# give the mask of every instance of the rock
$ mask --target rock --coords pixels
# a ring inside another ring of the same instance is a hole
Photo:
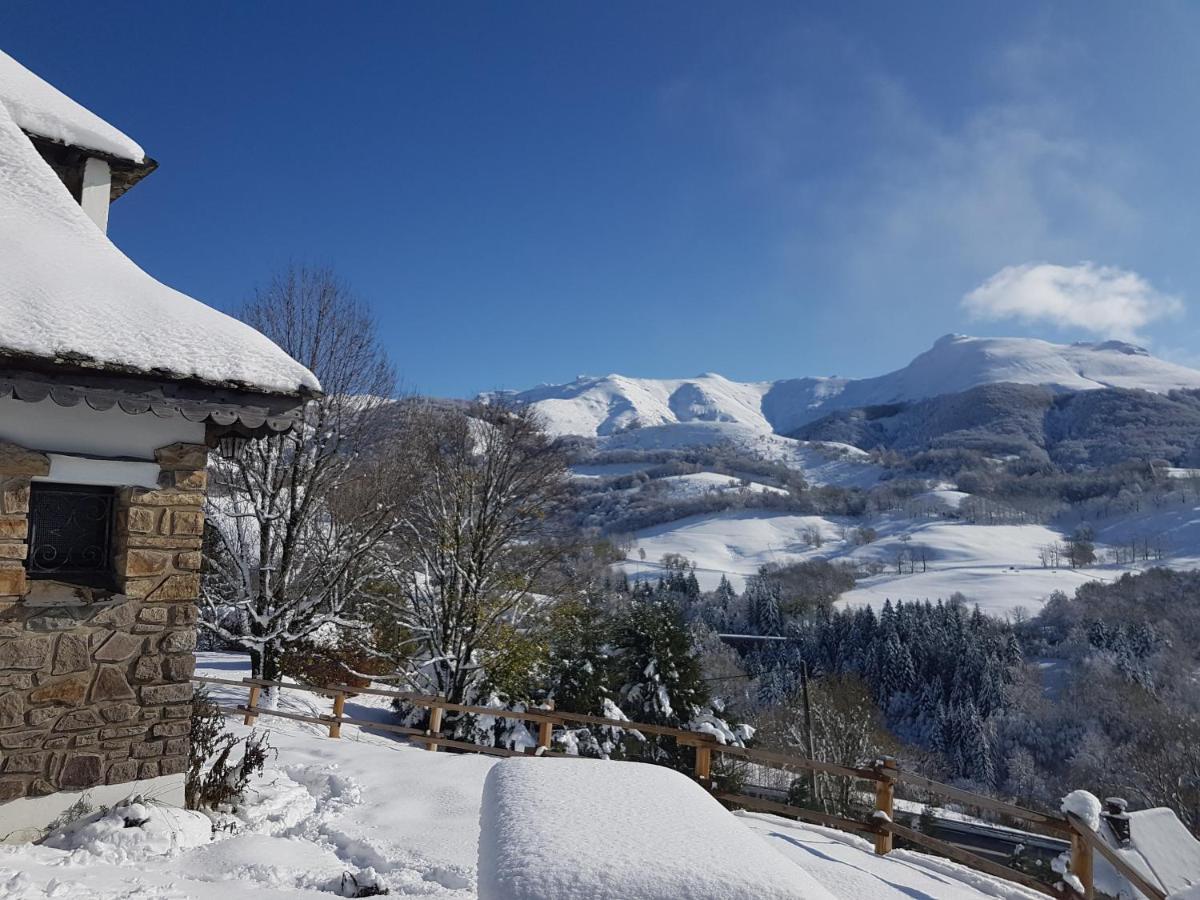
[[[9,669],[23,669],[34,670],[42,668],[48,660],[51,645],[49,637],[29,637],[12,640],[0,641],[0,670]]]
[[[131,758],[139,759],[144,758],[156,758],[163,755],[164,742],[161,740],[133,744],[130,749],[130,754]]]
[[[197,636],[194,630],[181,630],[170,632],[164,635],[160,641],[159,648],[162,653],[174,653],[189,652],[195,649]]]
[[[175,566],[179,569],[189,571],[199,571],[202,566],[202,554],[197,551],[186,551],[177,553],[175,557]]]
[[[128,628],[135,620],[140,606],[136,603],[130,602],[126,595],[114,595],[110,600],[110,605],[95,615],[90,624],[121,630]]]
[[[143,647],[144,639],[137,636],[120,632],[114,632],[97,650],[93,655],[96,660],[102,662],[114,662],[128,660]]]
[[[151,732],[154,737],[178,737],[188,734],[190,729],[190,723],[179,721],[174,722],[164,722],[153,726]]]
[[[133,720],[138,716],[139,710],[138,706],[131,704],[117,704],[100,708],[100,713],[106,722],[111,723],[116,723],[127,722]]]
[[[28,518],[24,515],[5,515],[0,517],[0,539],[8,539],[23,540],[27,537],[28,527]]]
[[[68,713],[59,720],[54,729],[56,731],[74,731],[97,727],[102,724],[100,719],[92,709],[83,709]],[[75,742],[78,746],[78,737]]]
[[[160,519],[162,515],[162,509],[150,507],[130,507],[125,513],[126,528],[129,532],[137,534],[153,534],[157,532]]]
[[[24,516],[28,513],[28,509],[30,493],[30,480],[27,476],[0,480],[0,507],[4,514],[12,514]]]
[[[42,743],[46,737],[46,732],[39,730],[0,734],[0,747],[7,750],[16,749],[25,749],[42,746]]]
[[[191,683],[174,684],[153,686],[145,686],[140,689],[142,701],[144,705],[152,706],[192,700],[193,690]]]
[[[0,596],[12,596],[23,595],[26,590],[26,576],[24,568],[17,564],[12,566],[0,567]]]
[[[144,682],[158,681],[161,677],[162,667],[162,657],[156,655],[140,657],[136,662],[132,676],[135,681]]]
[[[171,535],[202,535],[204,522],[203,512],[199,510],[177,510],[172,511],[171,522]]]
[[[171,554],[165,552],[145,549],[131,549],[117,557],[117,570],[128,577],[138,577],[161,574],[166,571],[172,559]]]
[[[199,492],[187,492],[172,490],[153,490],[133,489],[130,494],[130,501],[131,505],[164,507],[183,506],[201,507],[204,502],[204,494]]]
[[[87,692],[87,681],[83,678],[78,677],[56,681],[41,685],[29,693],[29,700],[33,703],[55,703],[69,705],[76,705],[83,700]]]
[[[38,778],[33,781],[29,787],[29,796],[46,796],[57,792],[57,789],[49,782],[42,778]]]
[[[19,798],[25,796],[26,792],[26,786],[24,780],[12,778],[0,778],[0,803],[5,803]]]
[[[12,692],[7,692],[0,696],[0,728],[9,728],[24,724],[26,705],[23,695]]]
[[[164,666],[164,675],[168,681],[189,681],[194,672],[195,664],[195,656],[191,654],[186,655],[174,656],[166,658]]]
[[[74,789],[90,787],[100,782],[102,777],[103,758],[95,754],[78,754],[68,758],[58,779],[61,787],[65,789]]]
[[[78,627],[79,622],[73,613],[72,608],[62,607],[56,607],[43,614],[29,619],[26,623],[27,630],[45,632],[58,632],[71,631]]]
[[[0,441],[0,474],[7,476],[45,476],[49,474],[50,468],[49,458],[45,454],[34,451],[6,441]]]
[[[190,444],[178,442],[155,450],[155,457],[161,469],[169,470],[203,470],[207,467],[208,448],[201,444]]]
[[[118,784],[136,780],[138,776],[139,763],[135,760],[125,760],[110,764],[106,777],[106,783],[111,784]]]
[[[83,637],[73,634],[62,634],[58,639],[53,665],[52,673],[56,675],[82,671],[89,667],[90,660],[87,642]]]
[[[7,754],[4,770],[7,773],[37,774],[43,771],[45,760],[45,754],[35,751]]]
[[[168,576],[160,585],[151,591],[148,599],[155,601],[186,600],[192,600],[199,596],[200,588],[200,582],[199,575],[193,574]]]
[[[32,727],[39,727],[44,726],[52,722],[62,715],[64,711],[61,707],[54,706],[31,709],[26,715],[27,724]]]
[[[168,620],[168,609],[165,607],[146,607],[140,611],[137,617],[139,622],[151,624],[166,624]]]
[[[121,670],[112,666],[101,666],[92,685],[89,701],[94,703],[111,700],[122,700],[134,698],[135,693]]]

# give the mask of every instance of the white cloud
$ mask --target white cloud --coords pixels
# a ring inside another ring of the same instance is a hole
[[[1048,323],[1062,328],[1081,329],[1105,337],[1136,338],[1140,329],[1152,322],[1183,313],[1183,303],[1178,297],[1159,291],[1136,272],[1084,262],[1073,266],[1040,263],[1005,267],[962,298],[962,306],[974,318],[989,320],[1013,319],[1029,324]]]

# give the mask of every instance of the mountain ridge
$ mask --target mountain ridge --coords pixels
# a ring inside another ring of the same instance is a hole
[[[604,376],[581,376],[566,384],[546,384],[523,391],[485,394],[484,399],[508,398],[535,407],[553,434],[604,437],[639,428],[702,422],[735,424],[761,433],[788,434],[837,410],[905,403],[961,392],[985,384],[1009,383],[1044,386],[1057,393],[1108,388],[1125,388],[1163,394],[1175,389],[1200,389],[1200,371],[1156,358],[1144,348],[1122,341],[1085,342],[1057,344],[1034,338],[975,337],[948,333],[902,368],[882,375],[859,379],[819,376],[739,383],[711,371],[691,378],[638,378],[615,373]]]

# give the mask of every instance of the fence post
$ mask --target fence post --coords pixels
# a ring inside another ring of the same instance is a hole
[[[432,706],[430,709],[428,735],[432,737],[436,737],[440,736],[443,713],[443,709],[439,706]],[[427,750],[436,752],[438,748],[437,742],[429,741],[426,746]]]
[[[550,750],[552,739],[553,722],[549,721],[541,721],[538,728],[537,749],[535,752],[544,753]],[[549,699],[543,708],[550,711],[554,709],[554,701]]]
[[[707,742],[701,741],[695,745],[695,776],[698,782],[706,789],[711,789],[711,769],[712,751]]]
[[[889,822],[893,819],[894,809],[895,777],[892,773],[898,768],[893,757],[885,757],[875,765],[877,777],[876,786],[876,818],[881,812]],[[881,830],[875,834],[875,854],[884,856],[893,849],[894,836],[890,831]]]
[[[244,725],[251,726],[256,722],[257,716],[252,712],[257,706],[259,700],[261,688],[257,685],[251,685],[249,689],[249,696],[247,706],[247,712],[244,721]]]
[[[1093,900],[1094,894],[1094,876],[1093,872],[1094,854],[1092,846],[1075,830],[1077,826],[1072,822],[1070,858],[1070,872],[1082,883],[1084,900]]]
[[[334,696],[332,715],[336,721],[332,722],[329,727],[329,737],[334,738],[340,738],[340,721],[343,716],[346,696],[343,692],[339,691]]]

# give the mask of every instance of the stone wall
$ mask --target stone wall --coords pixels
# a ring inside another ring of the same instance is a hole
[[[127,488],[118,491],[114,538],[115,593],[26,578],[24,568],[31,477],[50,473],[47,456],[10,445],[0,445],[0,801],[182,773],[186,770],[201,556],[206,452],[204,446],[177,444],[155,451],[161,470],[159,490]]]

